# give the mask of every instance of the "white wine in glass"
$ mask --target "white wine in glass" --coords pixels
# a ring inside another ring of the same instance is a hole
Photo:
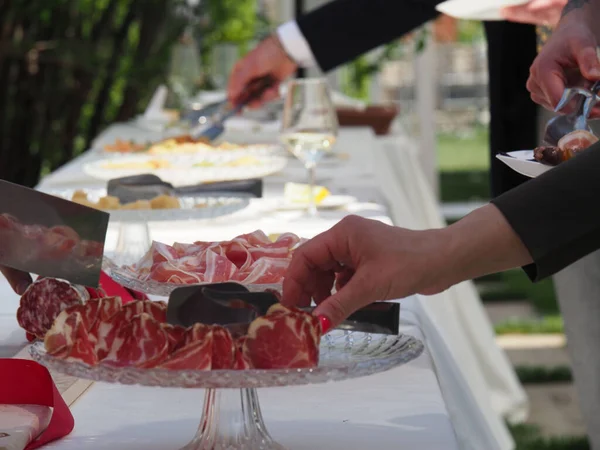
[[[285,99],[282,123],[282,134],[281,138],[291,153],[302,162],[308,171],[310,188],[309,195],[309,215],[314,216],[317,212],[314,196],[316,166],[325,155],[331,151],[336,139],[338,128],[337,116],[331,100],[327,83],[325,79],[300,79],[290,82]]]

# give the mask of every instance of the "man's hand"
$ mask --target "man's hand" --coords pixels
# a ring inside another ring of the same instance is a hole
[[[506,7],[502,11],[503,17],[509,21],[536,25],[541,26],[548,26],[553,27],[557,25],[561,17],[562,11],[568,0],[530,0],[527,4]]]
[[[0,266],[0,271],[5,277],[11,286],[15,293],[22,295],[30,284],[32,283],[32,279],[30,274],[18,270],[3,266]]]
[[[297,249],[284,279],[282,302],[287,305],[309,306],[312,298],[319,304],[314,314],[327,316],[334,327],[356,310],[375,301],[401,298],[415,293],[432,294],[447,288],[440,279],[437,263],[441,261],[445,244],[442,230],[413,231],[387,225],[375,220],[366,219],[355,216],[348,216],[329,230],[308,241]],[[334,295],[330,293],[335,282],[337,291]]]
[[[590,10],[584,7],[571,7],[567,6],[568,13],[564,16],[560,23],[531,66],[527,87],[531,94],[532,100],[548,109],[553,110],[563,94],[565,87],[570,86],[587,86],[595,81],[600,80],[600,64],[596,50],[598,42],[592,25],[594,21]],[[599,109],[594,109],[592,116],[599,117]],[[564,112],[569,112],[569,108],[565,108]],[[580,2],[584,5],[589,2]]]
[[[235,65],[230,76],[227,89],[228,97],[229,101],[233,104],[238,104],[241,96],[249,83],[254,79],[265,76],[270,75],[276,82],[274,86],[265,91],[261,98],[249,104],[250,107],[259,107],[261,104],[279,97],[279,84],[295,72],[297,65],[286,53],[276,36],[271,36],[263,41]]]

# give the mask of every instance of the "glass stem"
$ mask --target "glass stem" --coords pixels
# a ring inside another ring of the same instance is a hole
[[[311,216],[317,216],[317,209],[314,190],[316,183],[316,176],[315,172],[316,166],[313,162],[307,166],[308,171],[309,183],[309,199],[308,214]]]
[[[136,222],[132,223],[124,222],[120,224],[118,239],[113,260],[119,265],[125,264],[129,264],[138,260],[147,252],[150,247],[152,242],[150,237],[150,233],[147,222]]]
[[[256,389],[206,389],[203,413],[197,433],[193,440],[181,450],[284,450],[282,446],[273,441],[264,424],[258,400]]]

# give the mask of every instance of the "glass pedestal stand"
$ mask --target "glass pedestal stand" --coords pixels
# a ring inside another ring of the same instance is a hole
[[[121,222],[119,228],[119,233],[114,255],[112,259],[115,264],[120,265],[130,264],[138,260],[147,252],[150,247],[152,242],[149,229],[147,222]]]
[[[196,435],[190,443],[180,450],[284,450],[284,448],[273,440],[268,431],[263,420],[256,389],[252,388],[240,389],[231,388],[231,389],[206,389],[202,415]]]

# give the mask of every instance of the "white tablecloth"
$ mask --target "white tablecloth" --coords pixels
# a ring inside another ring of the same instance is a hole
[[[423,334],[433,357],[433,365],[427,355],[411,364],[380,375],[381,386],[375,377],[321,386],[267,390],[260,394],[267,423],[275,437],[292,448],[313,448],[306,437],[311,433],[336,436],[325,448],[366,448],[361,442],[371,442],[381,448],[447,449],[508,450],[514,447],[493,398],[497,392],[506,402],[508,410],[522,407],[524,401],[511,369],[493,340],[491,328],[485,316],[478,324],[470,323],[474,316],[463,313],[465,303],[455,300],[418,297],[404,300],[402,318],[410,318],[413,328],[406,328],[410,334]],[[72,437],[55,444],[59,448],[72,448],[85,442],[88,448],[103,448],[107,441],[115,448],[118,439],[133,446],[117,448],[176,448],[190,437],[198,419],[201,395],[155,389],[135,388],[97,384],[73,408],[78,428]],[[408,181],[392,167],[391,154],[405,150],[402,142],[378,141],[368,129],[343,129],[338,140],[338,150],[350,154],[350,159],[335,159],[318,167],[317,178],[335,193],[355,195],[359,201],[349,208],[350,212],[391,223],[418,228],[428,226],[423,207],[437,208],[431,199],[415,200],[414,191],[428,189],[418,185],[419,172],[413,173],[417,181]],[[271,233],[290,231],[308,238],[332,226],[349,211],[323,211],[318,219],[301,218],[302,212],[273,211],[285,181],[303,182],[306,176],[303,168],[293,159],[284,171],[265,180],[265,199],[256,201],[246,210],[229,217],[211,221],[150,224],[152,238],[163,242],[221,239],[256,229]],[[82,173],[82,163],[98,157],[88,153],[43,179],[40,185],[41,189],[104,186]],[[8,353],[24,344],[24,333],[17,328],[14,316],[16,296],[7,293],[5,302],[0,310],[2,351]],[[182,437],[173,447],[161,447],[158,430],[164,430],[170,438]],[[115,244],[118,227],[112,225],[106,245],[109,251]],[[168,402],[161,408],[144,407],[140,402],[156,405],[162,398]],[[487,358],[477,352],[478,345],[472,340],[479,341],[489,354]],[[350,397],[353,385],[360,393],[360,400]],[[170,408],[186,411],[176,415],[165,414]],[[193,398],[196,408],[181,407]],[[9,292],[6,283],[0,283],[0,293]],[[445,402],[441,399],[438,382],[442,386]],[[103,434],[103,440],[85,437]],[[361,441],[357,435],[364,435],[369,441]],[[127,127],[120,126],[119,133],[124,133]],[[302,392],[315,391],[314,397]],[[149,433],[147,438],[137,434]],[[479,300],[473,295],[470,302]],[[124,139],[132,135],[120,134]],[[299,420],[299,429],[293,426]],[[448,413],[453,426],[449,426]]]

